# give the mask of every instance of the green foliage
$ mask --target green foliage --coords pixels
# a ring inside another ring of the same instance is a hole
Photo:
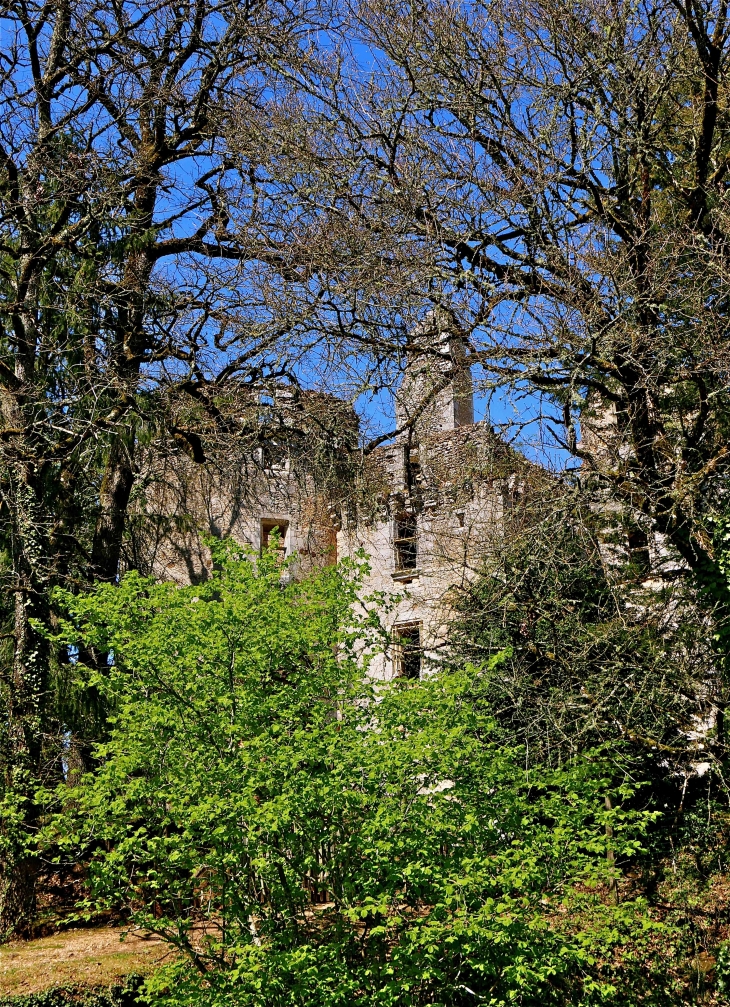
[[[509,647],[508,658],[492,670],[486,688],[502,738],[523,742],[534,765],[557,764],[599,745],[617,771],[645,782],[626,805],[660,812],[631,868],[632,891],[645,897],[651,917],[662,921],[674,935],[671,943],[652,947],[647,968],[662,962],[661,990],[673,987],[681,1002],[695,1003],[723,984],[723,951],[713,972],[719,948],[728,936],[727,852],[730,821],[727,794],[725,727],[711,696],[724,696],[723,663],[728,634],[715,600],[722,592],[696,576],[692,584],[653,575],[633,557],[626,545],[628,537],[616,513],[612,528],[603,513],[592,512],[589,498],[566,495],[559,502],[538,501],[539,510],[512,536],[465,597],[452,631],[453,662],[482,660]],[[728,570],[725,526],[718,523],[715,538],[716,573]]]
[[[302,583],[288,583],[273,549],[256,563],[221,544],[216,551],[216,574],[202,586],[178,588],[129,574],[117,588],[105,585],[86,597],[67,597],[67,639],[114,654],[108,673],[88,672],[90,684],[103,691],[113,712],[110,739],[98,749],[99,769],[75,789],[47,837],[90,856],[91,893],[85,910],[114,905],[182,951],[183,958],[148,981],[148,996],[172,1004],[310,1005],[363,1004],[591,1004],[619,1002],[628,976],[644,1003],[672,1003],[667,983],[645,964],[653,946],[658,970],[673,936],[650,920],[641,901],[613,898],[621,865],[637,854],[649,816],[621,806],[634,788],[613,781],[598,751],[547,769],[526,764],[524,750],[505,745],[496,731],[487,691],[498,657],[485,669],[470,666],[417,682],[372,683],[355,657],[376,627],[351,616],[359,570],[341,565]]]
[[[725,942],[718,952],[717,965],[717,984],[720,992],[730,994],[730,944]]]
[[[96,987],[54,987],[38,993],[20,995],[0,996],[0,1007],[133,1007],[140,1003],[138,996],[143,980],[140,976],[129,975],[124,983],[102,988]]]
[[[566,487],[559,501],[538,500],[524,527],[506,536],[500,552],[490,558],[489,566],[463,597],[451,634],[454,661],[482,661],[508,647],[511,656],[491,676],[490,695],[506,735],[526,743],[535,762],[555,762],[598,745],[610,745],[613,757],[643,778],[664,780],[701,756],[693,728],[710,715],[706,684],[712,677],[714,656],[706,610],[698,603],[697,592],[684,582],[645,585],[649,570],[626,548],[627,532],[616,515],[614,528],[608,527],[605,514],[596,514],[589,497]]]

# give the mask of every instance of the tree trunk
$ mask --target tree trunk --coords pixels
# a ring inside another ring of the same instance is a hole
[[[129,500],[134,482],[134,431],[115,437],[111,447],[100,490],[100,508],[94,535],[92,551],[92,570],[95,577],[103,581],[112,582],[117,578]]]
[[[36,894],[38,871],[37,859],[29,856],[24,857],[13,857],[10,864],[2,863],[2,875],[0,879],[0,943],[13,938],[30,934],[36,910]]]
[[[11,504],[14,578],[14,651],[7,707],[8,757],[4,781],[5,813],[0,821],[2,840],[0,887],[0,940],[28,931],[35,915],[38,864],[31,844],[40,819],[35,791],[42,782],[44,723],[44,700],[48,686],[48,644],[33,626],[33,620],[47,622],[47,544],[31,466],[24,466],[14,473],[7,501]]]

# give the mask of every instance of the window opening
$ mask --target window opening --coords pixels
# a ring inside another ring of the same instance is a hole
[[[289,521],[278,519],[262,519],[261,524],[261,547],[262,551],[268,548],[272,542],[274,533],[277,530],[279,536],[277,546],[278,555],[283,559],[287,554],[287,538],[289,525]]]
[[[418,557],[417,542],[417,523],[416,516],[412,514],[404,514],[396,518],[394,543],[396,570],[416,570]]]
[[[406,482],[410,492],[422,482],[422,474],[418,446],[414,446],[409,449],[404,448],[405,454]]]
[[[628,542],[630,559],[636,566],[639,570],[644,571],[649,569],[650,565],[650,555],[648,538],[645,532],[637,527],[628,531]]]
[[[395,676],[407,679],[416,679],[420,678],[422,664],[421,623],[396,625],[393,630],[394,642],[394,666]]]
[[[270,439],[263,443],[257,450],[257,460],[262,469],[266,472],[272,474],[288,473],[289,469],[289,460],[286,445],[276,440]]]

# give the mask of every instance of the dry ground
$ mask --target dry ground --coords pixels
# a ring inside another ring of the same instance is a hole
[[[36,940],[12,943],[0,947],[0,996],[35,993],[56,986],[80,985],[85,986],[109,986],[131,974],[147,975],[164,961],[169,961],[169,949],[157,938],[131,933],[122,941],[123,928],[100,927],[95,929],[73,930]]]

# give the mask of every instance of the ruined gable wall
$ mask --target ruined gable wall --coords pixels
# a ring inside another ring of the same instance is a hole
[[[222,452],[200,465],[180,451],[147,451],[139,490],[132,516],[127,547],[129,565],[157,577],[183,584],[204,581],[212,568],[211,552],[204,540],[206,536],[231,539],[257,554],[262,546],[263,521],[280,523],[287,528],[284,543],[287,555],[297,553],[293,574],[301,576],[336,560],[336,523],[330,495],[304,464],[290,460],[265,468],[258,454],[243,446]]]
[[[336,529],[328,499],[321,494],[306,473],[293,470],[268,472],[258,469],[250,459],[231,458],[228,466],[209,467],[195,463],[182,454],[152,460],[149,487],[144,502],[144,533],[137,536],[138,566],[157,577],[183,584],[204,581],[212,567],[210,551],[203,539],[206,534],[221,538],[228,537],[257,553],[262,545],[262,520],[279,521],[288,527],[284,542],[288,554],[297,553],[295,575],[304,575],[336,559]]]
[[[206,535],[230,538],[258,553],[265,531],[261,521],[285,525],[287,554],[297,553],[295,573],[301,575],[335,560],[336,534],[334,503],[350,484],[349,463],[358,440],[358,420],[350,405],[323,393],[274,384],[267,388],[229,387],[222,391],[210,388],[203,404],[186,397],[170,402],[166,429],[176,432],[149,443],[143,455],[127,545],[129,565],[162,578],[188,584],[206,578],[211,567],[210,552],[203,540]]]

